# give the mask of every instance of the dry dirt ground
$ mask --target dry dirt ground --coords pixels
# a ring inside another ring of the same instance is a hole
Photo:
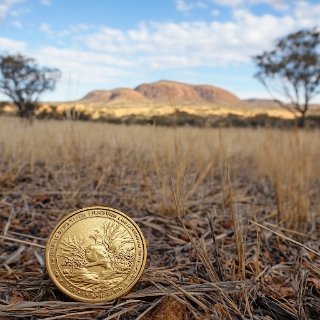
[[[149,126],[128,126],[100,123],[61,121],[37,121],[30,125],[13,118],[1,117],[0,122],[0,319],[144,319],[266,319],[320,319],[320,216],[319,196],[320,168],[319,164],[320,146],[319,131],[260,129],[164,128]],[[136,221],[144,233],[148,248],[147,266],[138,284],[125,297],[103,304],[88,304],[71,301],[56,289],[48,277],[44,265],[44,246],[51,231],[60,219],[76,209],[96,205],[109,206],[123,211]]]

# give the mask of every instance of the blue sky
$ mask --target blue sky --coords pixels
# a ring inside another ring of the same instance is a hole
[[[165,79],[194,84],[210,84],[229,90],[242,99],[253,98],[270,98],[262,85],[253,76],[255,69],[250,57],[272,48],[273,40],[302,28],[308,28],[320,25],[320,1],[267,0],[90,0],[0,0],[0,52],[21,53],[36,58],[40,65],[59,68],[63,75],[54,92],[42,95],[42,100],[58,101],[79,99],[91,90],[124,87],[133,88],[142,83],[151,82]]]

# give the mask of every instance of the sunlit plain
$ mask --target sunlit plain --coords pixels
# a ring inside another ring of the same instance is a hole
[[[144,208],[159,214],[174,215],[176,210],[173,194],[171,177],[178,190],[185,175],[184,204],[187,209],[192,207],[192,211],[211,210],[213,204],[224,207],[227,200],[226,187],[226,164],[230,166],[234,201],[246,204],[259,201],[260,195],[267,196],[270,202],[263,204],[279,216],[279,222],[291,228],[307,232],[315,216],[319,214],[319,196],[320,167],[318,161],[320,154],[320,143],[317,130],[298,131],[262,128],[258,129],[210,128],[135,126],[116,125],[101,123],[66,121],[35,121],[32,126],[18,119],[2,117],[0,126],[1,166],[0,185],[8,185],[32,175],[32,180],[46,179],[47,190],[68,191],[74,193],[72,200],[82,207],[93,205],[100,200],[93,198],[113,187],[123,189],[123,202],[134,211]],[[80,193],[89,189],[93,194],[82,199]]]

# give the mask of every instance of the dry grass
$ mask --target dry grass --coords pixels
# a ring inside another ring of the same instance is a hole
[[[80,319],[135,319],[140,315],[140,319],[155,318],[164,305],[179,307],[188,319],[263,319],[266,315],[273,319],[320,319],[320,283],[319,216],[320,148],[319,131],[289,131],[270,129],[251,129],[171,128],[139,126],[122,126],[90,122],[52,121],[35,122],[32,126],[21,123],[18,119],[2,117],[0,121],[0,262],[0,317],[44,318],[49,319],[67,318],[69,313]],[[43,269],[43,245],[51,230],[62,217],[76,209],[94,205],[104,205],[117,208],[133,217],[140,225],[149,243],[147,268],[140,282],[128,296],[112,304],[88,305],[69,301],[52,286]],[[226,163],[230,166],[229,181]]]
[[[153,116],[160,116],[172,114],[172,105],[169,103],[156,103],[152,102],[142,103],[136,103],[128,101],[123,101],[117,104],[89,103],[78,102],[73,102],[47,103],[43,103],[35,113],[37,115],[54,113],[57,116],[61,116],[71,109],[84,115],[93,120],[109,117],[119,118],[133,115],[143,117],[149,118]],[[261,115],[266,115],[270,117],[285,119],[294,119],[294,116],[291,112],[276,105],[262,106],[253,105],[240,102],[237,106],[232,103],[226,101],[218,104],[190,105],[178,105],[179,112],[185,112],[191,115],[196,115],[205,117],[212,116],[218,116],[225,117],[231,114],[246,118]],[[6,114],[16,114],[17,110],[15,106],[11,104],[6,104],[1,110]],[[315,107],[309,109],[309,115],[319,115],[319,108]]]

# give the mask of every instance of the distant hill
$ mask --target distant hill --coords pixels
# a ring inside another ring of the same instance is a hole
[[[205,119],[215,122],[225,118],[247,119],[264,118],[283,119],[293,119],[294,115],[289,111],[279,106],[275,101],[266,99],[253,99],[241,100],[234,94],[224,89],[209,85],[194,85],[171,81],[163,80],[157,82],[141,84],[134,89],[124,88],[118,88],[111,90],[93,90],[77,101],[57,102],[43,102],[35,114],[39,117],[46,118],[54,117],[62,119],[72,114],[79,119],[109,121],[114,122],[139,123],[161,121],[174,114],[179,114],[179,120],[187,118],[193,123]],[[0,106],[0,114],[16,114],[17,108],[11,103],[3,102]],[[320,105],[311,105],[307,116],[320,117]],[[177,108],[173,109],[172,100]]]
[[[143,103],[146,99],[142,94],[135,90],[126,88],[116,88],[118,89],[108,90],[98,90],[89,92],[86,96],[79,100],[82,102],[97,102],[101,103],[105,102],[106,103],[111,101],[115,102],[120,101],[126,101],[137,102],[142,101]]]
[[[261,108],[272,109],[279,109],[280,106],[279,105],[276,101],[269,99],[263,99],[251,98],[253,99],[248,99],[242,100],[245,102],[251,105],[252,106]]]
[[[117,118],[134,115],[138,115],[142,117],[150,117],[171,114],[173,111],[170,100],[173,100],[179,112],[205,117],[212,115],[224,117],[231,114],[246,117],[251,117],[262,114],[277,118],[286,118],[290,119],[294,117],[292,113],[280,107],[278,103],[272,100],[266,99],[254,99],[241,100],[234,94],[224,89],[215,86],[207,85],[195,85],[165,80],[155,82],[142,84],[133,89],[123,88],[118,88],[111,90],[98,90],[90,92],[77,102],[77,110],[81,110],[86,113],[94,115],[92,117],[98,119],[102,117],[106,117],[113,116]],[[310,111],[320,113],[320,106],[314,105],[310,107]],[[67,108],[66,104],[63,108]]]
[[[144,103],[156,103],[163,102],[168,104],[169,100],[169,96],[173,98],[177,104],[181,105],[202,104],[214,104],[226,102],[229,103],[241,103],[242,101],[232,93],[223,89],[214,86],[206,85],[192,85],[171,81],[162,80],[157,82],[142,84],[134,89],[130,89],[122,88],[110,90],[101,90],[89,92],[86,96],[79,100],[84,103],[86,102],[111,103],[122,102],[135,103],[139,102]]]
[[[252,98],[254,99],[250,99],[242,100],[256,107],[266,108],[271,109],[277,109],[280,107],[278,103],[276,101],[269,99],[260,99]],[[320,110],[320,104],[312,104],[309,106],[309,110]]]

